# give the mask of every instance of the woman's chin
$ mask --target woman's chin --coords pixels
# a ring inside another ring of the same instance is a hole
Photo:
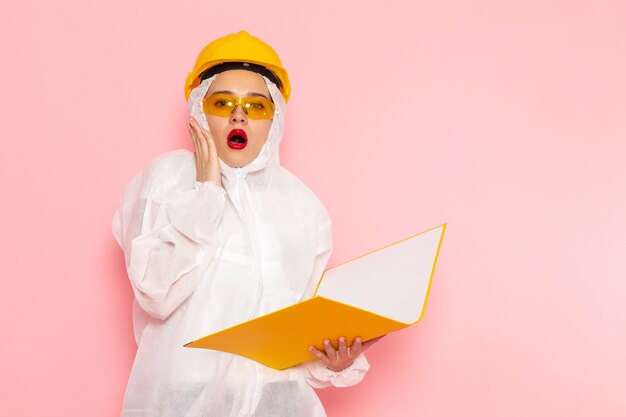
[[[229,166],[233,168],[240,168],[244,167],[253,161],[256,158],[245,155],[237,155],[239,154],[232,155],[229,151],[229,155],[220,156],[220,159]]]
[[[259,154],[262,148],[250,147],[249,146],[244,149],[239,150],[223,147],[225,148],[218,148],[218,155],[222,161],[232,168],[239,168],[244,167],[254,161]]]

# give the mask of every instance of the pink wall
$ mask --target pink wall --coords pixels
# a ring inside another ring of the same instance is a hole
[[[316,191],[329,208],[335,224],[334,263],[446,221],[448,228],[424,323],[387,337],[370,351],[371,372],[358,388],[320,392],[330,416],[626,416],[626,192],[626,6],[620,1],[561,1],[383,2],[384,6],[326,0],[306,3],[270,0],[256,3],[193,1],[182,7],[148,1],[26,1],[3,4],[0,11],[2,113],[0,171],[3,230],[0,248],[5,270],[0,298],[2,330],[0,349],[2,414],[9,416],[117,416],[134,353],[130,311],[131,294],[120,253],[110,233],[110,219],[124,185],[148,160],[169,149],[191,147],[185,128],[184,79],[201,47],[212,38],[244,28],[270,42],[280,53],[293,82],[282,161]]]

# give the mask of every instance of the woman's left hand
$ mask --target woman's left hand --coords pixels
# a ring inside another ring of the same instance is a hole
[[[313,346],[309,346],[309,350],[315,357],[319,359],[325,364],[327,368],[335,372],[340,372],[351,365],[356,357],[367,349],[381,338],[384,336],[382,336],[362,343],[360,337],[356,337],[350,346],[347,345],[345,337],[338,337],[338,346],[337,350],[327,338],[323,343],[325,352],[320,351]]]

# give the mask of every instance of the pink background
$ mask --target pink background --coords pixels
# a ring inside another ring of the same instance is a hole
[[[319,392],[330,416],[626,416],[626,186],[626,5],[619,1],[496,1],[384,2],[368,6],[356,1],[332,1],[190,2],[184,5],[146,1],[27,1],[0,5],[2,123],[0,160],[3,286],[0,298],[2,328],[0,392],[3,416],[117,416],[135,350],[131,327],[131,293],[120,252],[110,232],[110,220],[124,186],[147,161],[168,150],[192,146],[187,136],[183,83],[199,50],[212,38],[245,28],[275,46],[289,71],[293,86],[282,153],[283,164],[304,180],[325,202],[335,223],[333,264],[446,221],[449,225],[423,323],[389,336],[369,351],[371,371],[360,386]]]

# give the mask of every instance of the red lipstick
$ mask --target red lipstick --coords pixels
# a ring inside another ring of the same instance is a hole
[[[247,135],[245,131],[241,129],[234,129],[227,135],[227,143],[230,148],[236,150],[240,150],[244,149],[247,145],[248,140]]]

